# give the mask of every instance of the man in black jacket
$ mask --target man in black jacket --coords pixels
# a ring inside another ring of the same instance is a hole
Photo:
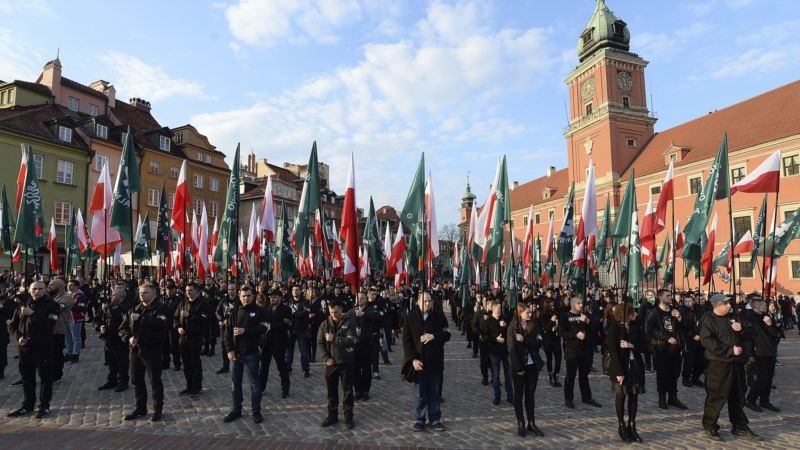
[[[328,414],[322,423],[321,427],[328,427],[338,422],[338,407],[339,395],[338,391],[340,382],[343,393],[343,411],[345,418],[345,424],[348,429],[354,428],[353,413],[354,398],[353,396],[354,352],[357,339],[357,332],[355,323],[348,317],[344,316],[341,304],[334,302],[328,304],[329,312],[329,318],[321,324],[317,340],[318,352],[325,363],[325,375],[328,403]]]
[[[261,337],[267,330],[266,312],[255,304],[252,288],[246,285],[239,290],[239,299],[241,304],[233,308],[225,328],[224,338],[227,355],[233,369],[231,374],[233,405],[231,412],[224,417],[224,422],[229,423],[241,417],[243,395],[242,391],[243,371],[247,369],[251,390],[251,406],[253,422],[257,424],[263,421],[261,410],[262,391],[259,376],[259,342]]]
[[[175,311],[175,326],[180,336],[180,343],[181,357],[183,364],[183,370],[186,382],[186,388],[178,394],[196,396],[202,391],[202,366],[201,355],[203,340],[207,335],[211,315],[208,304],[200,295],[199,286],[193,282],[189,282],[185,289],[186,297]]]
[[[705,361],[703,357],[703,348],[700,342],[699,329],[700,320],[702,319],[702,313],[695,306],[695,298],[690,294],[683,295],[683,304],[679,308],[680,314],[682,318],[681,323],[684,339],[682,377],[682,384],[687,387],[696,386],[703,387],[704,383],[699,379],[705,368]]]
[[[377,338],[377,329],[379,325],[380,315],[375,303],[367,301],[367,296],[362,292],[358,292],[355,307],[348,312],[347,316],[355,323],[358,338],[355,348],[354,377],[355,401],[362,400],[369,400],[369,393],[372,381],[373,354]]]
[[[657,377],[657,389],[659,397],[659,407],[666,410],[668,405],[673,406],[679,409],[688,409],[677,397],[677,381],[681,372],[681,350],[684,340],[681,325],[682,317],[678,309],[672,307],[672,294],[670,290],[664,289],[659,289],[657,295],[658,305],[650,311],[645,322],[645,331],[652,354]]]
[[[290,380],[285,355],[292,321],[290,308],[283,304],[280,290],[273,289],[269,291],[269,304],[265,306],[267,326],[267,331],[264,335],[261,342],[261,360],[260,381],[263,393],[266,389],[271,361],[274,360],[277,369],[281,380],[282,398],[288,397],[290,388]]]
[[[150,420],[155,422],[161,420],[163,407],[163,384],[161,379],[162,365],[162,355],[169,325],[169,308],[157,299],[157,288],[155,284],[146,283],[139,287],[139,295],[140,303],[129,310],[127,316],[120,329],[120,335],[131,348],[131,375],[136,405],[135,410],[123,418],[127,420],[134,420],[147,414],[147,391],[145,383],[146,372],[153,391],[154,412]]]
[[[578,297],[573,297],[570,301],[570,310],[559,317],[559,330],[564,340],[566,368],[566,375],[564,383],[565,407],[574,408],[574,382],[577,373],[583,403],[596,407],[602,406],[593,399],[591,389],[588,378],[588,374],[591,367],[592,351],[587,341],[589,317],[583,313],[583,300]]]
[[[309,301],[302,297],[302,292],[300,286],[292,286],[291,299],[288,305],[292,313],[292,328],[290,334],[289,342],[286,354],[286,362],[289,372],[291,372],[294,358],[295,345],[299,348],[301,367],[304,373],[304,377],[310,376],[309,367],[310,354],[309,341],[311,305]]]
[[[183,296],[177,289],[173,280],[168,279],[165,283],[166,293],[166,297],[162,303],[169,309],[168,322],[169,329],[167,341],[165,343],[165,350],[162,357],[163,367],[165,369],[169,368],[169,363],[171,359],[175,371],[181,371],[182,367],[180,347],[180,336],[177,330],[174,326],[174,314],[178,307],[184,300]]]
[[[705,349],[705,357],[708,361],[706,385],[707,396],[705,402],[702,422],[705,436],[713,441],[720,441],[718,420],[721,409],[727,401],[729,419],[732,424],[732,434],[757,441],[761,438],[748,428],[748,420],[743,410],[745,389],[744,362],[741,358],[743,351],[737,335],[742,329],[741,324],[728,318],[731,309],[726,295],[718,293],[712,296],[710,300],[713,310],[705,315],[701,323],[700,335],[702,344]]]
[[[776,348],[775,343],[779,336],[780,331],[767,312],[767,306],[761,297],[751,298],[754,338],[754,346],[753,353],[755,360],[755,380],[751,386],[744,405],[754,411],[761,412],[765,409],[775,412],[780,412],[780,409],[770,403],[770,397],[772,382],[774,375],[776,355]],[[759,404],[755,403],[760,400]]]
[[[119,334],[120,329],[127,316],[127,312],[133,306],[126,301],[126,293],[122,291],[116,291],[112,294],[111,302],[102,306],[102,320],[100,328],[100,337],[104,342],[105,351],[109,358],[107,382],[100,386],[97,390],[105,390],[115,388],[115,392],[122,392],[128,389],[129,375],[129,364],[130,358],[128,345],[122,339]]]
[[[229,372],[230,362],[227,355],[228,351],[225,345],[225,334],[226,324],[231,312],[237,301],[236,285],[232,283],[229,285],[223,283],[220,288],[220,291],[226,293],[220,299],[215,310],[215,314],[218,326],[222,335],[221,345],[222,347],[222,367],[215,372],[218,374],[223,374]]]
[[[16,338],[19,351],[19,370],[22,375],[24,398],[22,407],[8,414],[9,418],[25,415],[34,409],[36,398],[36,376],[37,370],[41,384],[39,400],[39,409],[35,418],[44,418],[49,412],[50,403],[52,396],[52,352],[54,336],[53,329],[60,316],[60,306],[51,297],[46,294],[44,282],[36,281],[29,286],[30,299],[22,306],[16,309],[12,317],[10,329]]]
[[[405,321],[402,334],[404,353],[404,366],[410,363],[417,374],[415,384],[415,422],[413,427],[414,431],[424,431],[426,418],[435,431],[445,431],[441,419],[440,401],[441,397],[441,384],[444,366],[444,345],[451,337],[447,320],[444,314],[439,310],[434,310],[430,293],[423,292],[418,295],[417,307],[409,313]]]

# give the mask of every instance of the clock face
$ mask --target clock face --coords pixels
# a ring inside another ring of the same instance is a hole
[[[581,91],[582,97],[584,100],[588,100],[594,97],[595,93],[595,81],[593,77],[582,84]]]
[[[632,79],[630,73],[626,72],[618,72],[617,77],[617,82],[620,89],[624,91],[630,91],[632,87]]]

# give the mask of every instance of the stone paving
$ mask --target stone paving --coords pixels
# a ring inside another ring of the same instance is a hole
[[[10,364],[0,385],[0,448],[155,448],[361,448],[372,447],[445,448],[614,448],[624,445],[617,436],[612,394],[607,376],[593,374],[590,379],[594,396],[604,407],[594,408],[577,403],[575,411],[563,407],[563,390],[548,386],[546,375],[540,376],[536,397],[537,424],[547,436],[518,438],[512,407],[506,403],[493,407],[491,387],[481,385],[477,359],[472,358],[463,337],[458,334],[447,344],[443,412],[447,432],[412,433],[412,386],[400,380],[401,346],[396,346],[390,358],[394,365],[381,367],[382,380],[373,380],[370,401],[355,403],[355,429],[349,432],[340,424],[323,430],[319,425],[327,413],[322,364],[312,364],[311,378],[303,378],[297,353],[290,397],[282,400],[277,372],[271,378],[263,402],[264,423],[255,425],[249,415],[249,390],[245,381],[245,417],[228,425],[221,420],[230,409],[230,382],[228,376],[213,373],[220,367],[220,356],[204,357],[204,391],[197,400],[176,395],[185,386],[182,372],[164,371],[165,405],[163,422],[154,424],[142,419],[132,423],[121,420],[132,408],[133,392],[97,391],[97,387],[105,381],[106,369],[102,363],[101,343],[92,332],[79,364],[67,364],[63,381],[55,386],[50,416],[38,421],[31,416],[9,420],[4,413],[20,406],[23,391],[9,384],[17,378],[15,348],[9,347]],[[705,396],[703,388],[680,388],[679,396],[689,407],[688,411],[658,409],[654,374],[647,374],[648,393],[640,397],[638,428],[644,440],[638,447],[669,449],[682,448],[800,448],[800,376],[800,341],[795,330],[788,330],[789,337],[779,348],[781,366],[777,367],[773,403],[782,409],[782,413],[757,413],[746,410],[753,430],[765,437],[763,442],[755,444],[731,436],[725,410],[720,420],[723,445],[713,445],[701,437],[700,419]],[[599,368],[599,354],[594,363]]]

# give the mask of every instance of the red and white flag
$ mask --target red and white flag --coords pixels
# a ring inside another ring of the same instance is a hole
[[[358,223],[356,205],[356,191],[354,173],[354,159],[351,152],[350,165],[344,199],[341,228],[341,237],[344,242],[345,246],[343,257],[343,279],[351,285],[351,292],[357,293],[359,270],[359,253]]]
[[[110,256],[114,250],[116,245],[122,241],[121,236],[117,230],[110,225],[110,210],[113,199],[113,195],[110,177],[107,164],[104,164],[94,191],[89,208],[89,213],[92,217],[92,221],[90,234],[92,249],[104,257]]]
[[[708,238],[706,247],[702,256],[701,265],[704,275],[703,286],[709,283],[713,274],[712,265],[714,258],[715,238],[717,223],[717,215],[716,211],[707,233]]]
[[[205,203],[203,203],[199,233],[198,254],[199,264],[197,264],[198,277],[203,279],[209,271],[208,238],[208,222],[207,209]]]
[[[261,234],[260,221],[256,212],[256,205],[254,201],[251,211],[250,223],[248,229],[247,250],[251,253],[253,253],[259,256],[261,243]]]
[[[439,256],[439,244],[434,193],[432,185],[432,179],[430,173],[429,173],[425,188],[426,216],[427,224],[428,252],[428,259],[431,260]]]
[[[262,206],[261,221],[260,225],[265,237],[264,237],[267,243],[274,244],[276,232],[274,206],[274,199],[272,189],[271,175],[267,181]]]
[[[196,257],[198,253],[199,241],[199,234],[197,218],[197,211],[193,209],[192,212],[191,237],[191,248],[190,253],[192,257]]]
[[[50,258],[50,267],[51,273],[58,273],[58,266],[57,243],[56,232],[55,227],[54,220],[51,216],[50,230],[47,244],[47,248],[49,252]]]
[[[527,269],[530,266],[532,258],[533,234],[533,205],[531,204],[529,208],[529,212],[527,218],[527,224],[524,245],[522,253],[522,257],[523,267]],[[528,273],[526,270],[526,274]],[[528,281],[526,278],[526,282]]]
[[[122,265],[121,259],[122,243],[120,242],[115,246],[113,260],[113,272],[116,277],[120,276],[121,272],[121,263]]]
[[[403,265],[404,257],[407,247],[403,232],[402,223],[398,223],[398,229],[393,246],[390,253],[389,262],[387,266],[387,276],[397,275],[403,271]]]
[[[25,179],[27,170],[27,154],[26,149],[24,144],[21,144],[21,150],[22,154],[21,159],[20,166],[17,179],[17,191],[15,205],[15,212],[19,212],[22,197],[24,190]]]
[[[741,254],[750,254],[755,247],[755,243],[750,230],[747,231],[740,239],[734,248],[733,257]]]
[[[645,269],[651,264],[657,264],[656,250],[655,235],[653,231],[653,226],[655,219],[655,214],[653,210],[652,195],[652,191],[648,197],[648,202],[641,226],[640,239],[642,261]]]
[[[753,171],[743,178],[738,182],[731,186],[731,196],[737,192],[762,193],[775,192],[779,192],[780,175],[781,149],[777,150],[764,161]]]
[[[390,226],[388,222],[387,223],[385,230],[383,245],[384,247],[384,254],[386,261],[387,274],[387,278],[392,276],[388,274],[391,259],[392,247],[391,235]]]
[[[314,238],[318,245],[321,246],[323,259],[326,261],[331,261],[331,253],[328,244],[327,236],[323,227],[321,214],[320,209],[316,209],[315,214],[315,231]],[[313,245],[311,250],[314,251]]]
[[[674,254],[681,254],[683,247],[684,243],[683,239],[683,235],[680,230],[680,220],[676,223],[675,232],[675,237]]]
[[[667,202],[674,201],[673,170],[673,161],[670,161],[669,169],[662,184],[660,194],[656,208],[655,216],[652,227],[654,237],[664,229],[665,229],[667,210]]]
[[[334,240],[333,238],[333,254],[332,267],[334,274],[341,274],[343,267],[343,259],[340,244],[339,234],[336,228],[335,221],[333,224],[332,222]]]
[[[86,232],[86,228],[81,210],[79,208],[76,215],[76,224],[77,238],[79,249],[81,254],[85,253],[89,245],[88,238]]]
[[[186,160],[184,160],[181,167],[173,202],[171,222],[171,226],[178,234],[184,234],[188,232],[186,218],[187,211],[186,207],[190,202],[190,198],[189,189],[186,177]]]
[[[584,260],[588,260],[590,256],[589,254],[596,238],[597,232],[597,203],[595,187],[594,167],[590,159],[587,177],[587,181],[582,204],[581,216],[575,233],[573,257],[573,264],[579,267],[584,267]]]

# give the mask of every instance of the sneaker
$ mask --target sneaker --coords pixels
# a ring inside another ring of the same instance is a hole
[[[441,422],[437,422],[432,425],[432,428],[434,431],[441,432],[445,431],[445,427],[444,426]]]
[[[252,415],[253,422],[257,424],[259,424],[263,422],[263,417],[261,413],[259,412],[254,412]]]
[[[191,389],[187,388],[179,392],[179,396],[184,396],[191,395],[192,391]]]
[[[161,410],[157,410],[151,415],[150,420],[152,422],[157,422],[161,420],[162,418],[162,412]]]
[[[380,373],[376,372],[374,372],[372,376],[374,378],[372,379],[380,380],[381,378]]]
[[[241,417],[241,415],[242,415],[240,411],[232,411],[226,415],[223,420],[224,423],[229,423]]]
[[[673,406],[679,409],[683,410],[688,409],[686,405],[681,402],[677,397],[674,397],[668,401],[668,405]]]
[[[761,441],[761,437],[753,432],[746,426],[742,427],[736,428],[731,429],[731,434],[748,439],[752,441]]]
[[[594,407],[601,407],[601,404],[600,404],[593,399],[591,397],[590,399],[582,401],[585,404],[587,404]]]
[[[27,414],[31,412],[31,411],[23,407],[13,411],[7,414],[7,417],[20,417]]]
[[[425,426],[424,423],[419,422],[415,422],[412,429],[416,432],[421,432],[425,430]]]
[[[45,417],[49,414],[49,408],[40,408],[37,413],[35,417],[37,419],[41,419]]]

